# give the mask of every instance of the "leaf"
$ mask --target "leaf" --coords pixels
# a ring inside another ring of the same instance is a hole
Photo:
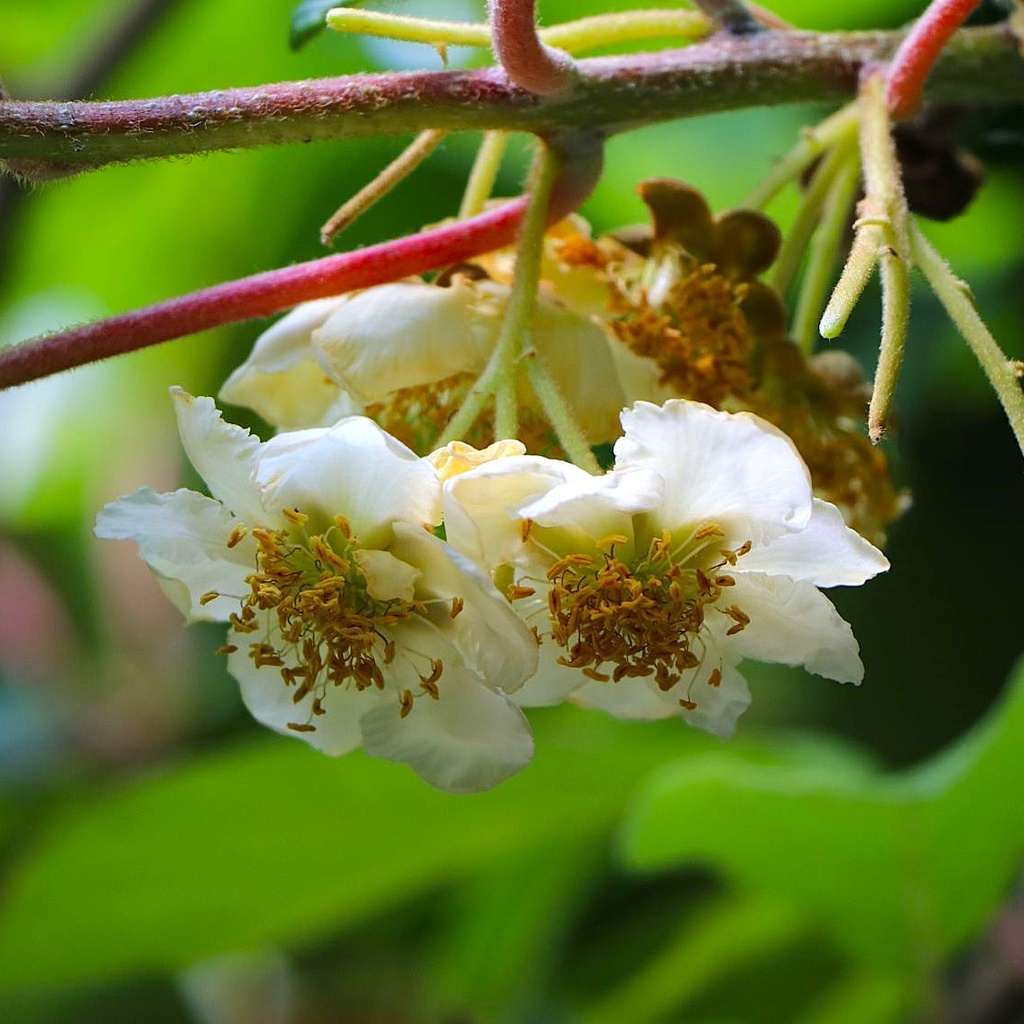
[[[694,861],[712,863],[746,891],[769,892],[814,915],[863,964],[884,968],[936,965],[977,932],[1008,887],[1024,849],[1024,817],[1020,813],[1021,750],[1024,746],[1024,661],[1017,668],[1003,701],[963,739],[916,770],[889,774],[837,759],[834,752],[791,758],[789,764],[764,765],[715,753],[662,769],[645,787],[624,830],[623,849],[628,863],[650,872]]]
[[[352,755],[335,761],[285,738],[252,743],[224,753],[205,756],[169,773],[65,808],[11,866],[0,905],[0,989],[43,987],[51,990],[147,971],[169,972],[222,950],[308,943],[423,890],[544,848],[597,837],[618,819],[638,778],[685,749],[706,749],[710,741],[677,723],[629,725],[568,707],[536,716],[538,756],[525,772],[489,793],[459,797],[430,789],[404,767]]]
[[[292,50],[299,50],[326,28],[326,15],[329,10],[341,7],[359,7],[367,0],[302,0],[292,10],[289,35],[289,44]]]

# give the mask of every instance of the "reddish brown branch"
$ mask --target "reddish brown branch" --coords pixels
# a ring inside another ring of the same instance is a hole
[[[115,355],[119,355],[224,324],[266,316],[308,300],[375,285],[469,259],[513,242],[525,208],[525,199],[520,198],[472,218],[388,242],[271,271],[218,285],[104,320],[62,331],[0,351],[0,388],[11,387]],[[577,208],[588,195],[600,173],[602,138],[595,133],[579,134],[566,141],[566,160],[552,196],[550,219],[557,219]]]

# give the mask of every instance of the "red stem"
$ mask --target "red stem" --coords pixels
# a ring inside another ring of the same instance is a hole
[[[919,105],[926,79],[945,44],[971,13],[980,4],[980,0],[933,0],[900,45],[890,64],[886,82],[886,101],[892,118],[907,118],[915,113]]]
[[[224,324],[266,316],[309,300],[364,288],[449,265],[510,244],[514,239],[527,204],[523,196],[471,218],[350,252],[301,263],[228,282],[93,323],[64,330],[0,351],[0,390],[113,356],[119,355]],[[578,136],[555,185],[548,221],[557,220],[576,209],[588,195],[600,174],[602,138],[594,134]]]
[[[575,66],[568,54],[544,45],[537,34],[535,0],[490,0],[490,23],[493,47],[496,57],[512,83],[536,95],[547,96],[565,91],[572,82]]]

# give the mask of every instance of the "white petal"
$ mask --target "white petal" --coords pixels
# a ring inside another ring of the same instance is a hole
[[[572,701],[583,706],[599,708],[619,718],[641,720],[657,720],[680,716],[690,725],[724,739],[732,735],[739,717],[752,702],[745,678],[731,665],[724,663],[709,650],[707,659],[696,671],[667,692],[661,691],[651,678],[624,679],[618,683],[589,682],[570,696]],[[685,710],[679,703],[681,698],[692,701],[697,707]],[[711,678],[717,678],[717,684],[713,686],[708,683]],[[721,676],[713,677],[712,672],[716,667]]]
[[[469,665],[481,675],[489,686],[509,692],[521,686],[536,670],[538,654],[533,634],[508,602],[474,564],[438,538],[421,529],[396,522],[392,551],[400,558],[422,570],[415,596],[427,604],[433,624],[455,644]],[[461,612],[451,618],[452,598],[464,601]]]
[[[571,464],[537,456],[509,456],[489,463],[451,479],[445,484],[444,513],[447,539],[455,548],[478,564],[492,571],[500,564],[521,562],[524,549],[520,530],[519,509],[561,483],[594,479],[591,475]]]
[[[692,710],[681,709],[682,716],[688,724],[723,739],[729,739],[735,731],[737,720],[751,703],[751,697],[746,680],[736,668],[728,664],[719,665],[720,677],[716,686],[708,686],[709,670],[711,663],[710,658],[701,669],[698,679],[688,690],[688,698],[694,701],[698,707]]]
[[[371,755],[408,764],[427,782],[438,788],[459,793],[475,792],[489,789],[527,765],[533,756],[533,741],[525,716],[501,692],[493,690],[480,682],[463,666],[446,663],[444,673],[438,683],[440,697],[435,701],[425,694],[419,695],[406,718],[400,717],[398,700],[392,698],[362,717],[363,747]]]
[[[158,494],[146,487],[104,506],[97,516],[95,535],[100,538],[136,540],[141,557],[160,579],[167,595],[189,621],[225,621],[231,612],[238,611],[241,598],[249,592],[244,578],[254,570],[255,554],[253,538],[246,537],[232,549],[227,547],[228,540],[239,521],[219,502],[190,490],[182,489],[172,493]],[[212,590],[224,595],[202,606],[198,599]]]
[[[621,414],[625,435],[615,444],[616,468],[653,467],[666,479],[664,506],[657,514],[660,526],[670,529],[714,521],[726,529],[728,540],[738,543],[748,539],[760,545],[784,532],[804,528],[811,517],[812,499],[809,474],[790,439],[774,426],[749,413],[730,414],[687,400],[672,400],[660,407],[642,401]]]
[[[606,682],[588,681],[571,695],[571,700],[582,706],[601,709],[619,718],[635,720],[659,720],[679,715],[680,709],[677,701],[667,699],[650,678],[628,678],[616,683],[610,680]]]
[[[257,461],[255,478],[267,510],[294,508],[329,523],[339,514],[346,516],[361,544],[366,547],[386,547],[391,523],[398,520],[434,524],[440,521],[441,487],[431,466],[367,418],[350,417],[329,428],[283,433],[264,444]]]
[[[333,756],[341,755],[359,746],[361,741],[360,718],[375,707],[395,700],[394,694],[384,694],[372,688],[359,692],[346,687],[329,687],[322,699],[325,714],[315,717],[312,712],[313,693],[308,694],[297,704],[293,699],[296,689],[286,685],[278,668],[267,666],[257,668],[248,654],[249,648],[245,638],[232,633],[228,639],[240,648],[228,656],[228,670],[239,684],[243,702],[256,720],[284,735],[301,739],[320,751]],[[288,728],[289,723],[315,725],[314,732],[298,731]],[[271,632],[271,643],[276,634]]]
[[[345,300],[344,295],[302,303],[260,335],[248,359],[230,375],[218,394],[223,401],[252,408],[269,423],[284,430],[329,425],[343,416],[361,412],[361,408],[330,380],[317,360],[310,333],[322,324]]]
[[[449,288],[414,282],[398,282],[374,287],[350,296],[312,336],[323,367],[344,389],[366,402],[380,399],[398,389],[431,383],[463,371],[478,373],[485,368],[500,327],[502,306],[508,288],[492,285],[502,291],[502,305],[481,311],[477,287],[456,278]]]
[[[721,640],[723,648],[729,648],[731,661],[738,660],[737,656],[790,665],[801,665],[809,671],[838,681],[860,683],[864,673],[856,640],[848,623],[843,620],[829,600],[812,584],[784,577],[730,570],[737,584],[729,590],[728,599],[750,617],[750,622],[741,632]],[[715,628],[732,623],[722,615],[723,622],[715,624]]]
[[[264,518],[258,495],[252,481],[253,466],[262,443],[247,430],[224,421],[211,398],[193,396],[175,386],[171,390],[183,447],[193,466],[205,482],[211,494],[246,523],[259,524]]]
[[[819,587],[858,585],[889,568],[889,562],[881,552],[857,533],[846,526],[841,513],[834,505],[814,498],[812,516],[807,526],[801,531],[783,534],[766,545],[757,545],[740,560],[739,567],[744,571],[758,571],[808,581]]]
[[[422,575],[422,571],[405,562],[386,551],[361,549],[356,551],[354,557],[366,580],[367,591],[374,599],[384,601],[397,600],[412,601],[415,594],[415,583]]]
[[[596,324],[572,311],[542,298],[537,305],[534,318],[533,340],[538,356],[546,365],[551,378],[557,382],[564,398],[588,441],[594,443],[611,441],[619,435],[618,416],[626,401],[605,334]]]
[[[564,527],[584,533],[596,541],[614,533],[632,534],[631,515],[649,511],[661,505],[664,493],[664,479],[653,468],[641,466],[596,476],[572,474],[566,481],[520,507],[519,514],[544,527]]]

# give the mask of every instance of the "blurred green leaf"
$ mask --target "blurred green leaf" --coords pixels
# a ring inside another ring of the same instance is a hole
[[[315,37],[326,28],[326,15],[329,10],[340,7],[359,7],[366,0],[302,0],[292,10],[289,35],[289,45],[294,50],[298,50]]]
[[[570,844],[607,831],[619,817],[638,779],[683,749],[706,749],[710,741],[678,723],[628,725],[591,713],[562,709],[537,716],[538,754],[533,766],[496,790],[476,796],[454,796],[430,789],[406,768],[353,755],[332,761],[295,742],[278,739],[208,756],[149,781],[66,808],[11,868],[0,913],[0,988],[8,990],[37,986],[53,989],[145,971],[170,971],[224,950],[314,940],[429,887],[504,863],[513,863],[542,846]]]
[[[598,882],[598,867],[603,866],[592,841],[585,840],[546,845],[487,870],[460,890],[448,904],[454,920],[439,950],[432,977],[439,1004],[449,1013],[472,1013],[477,1020],[532,1019],[544,1006],[559,948],[581,902]]]
[[[628,862],[647,871],[694,861],[712,863],[748,891],[767,891],[814,915],[860,962],[885,967],[899,966],[908,971],[937,963],[977,931],[1005,892],[1024,849],[1024,817],[1014,811],[1020,799],[1020,752],[1024,744],[1024,661],[1018,667],[1002,702],[972,731],[940,755],[915,770],[886,775],[854,762],[845,763],[827,748],[820,758],[802,756],[774,767],[716,753],[662,769],[642,792],[625,830],[624,851]]]
[[[801,936],[806,929],[806,920],[790,906],[771,898],[726,897],[718,900],[685,924],[657,955],[623,985],[594,1004],[582,1016],[583,1024],[617,1024],[624,1021],[636,1024],[658,1021],[696,996],[720,975],[743,969],[744,964],[763,960]]]

